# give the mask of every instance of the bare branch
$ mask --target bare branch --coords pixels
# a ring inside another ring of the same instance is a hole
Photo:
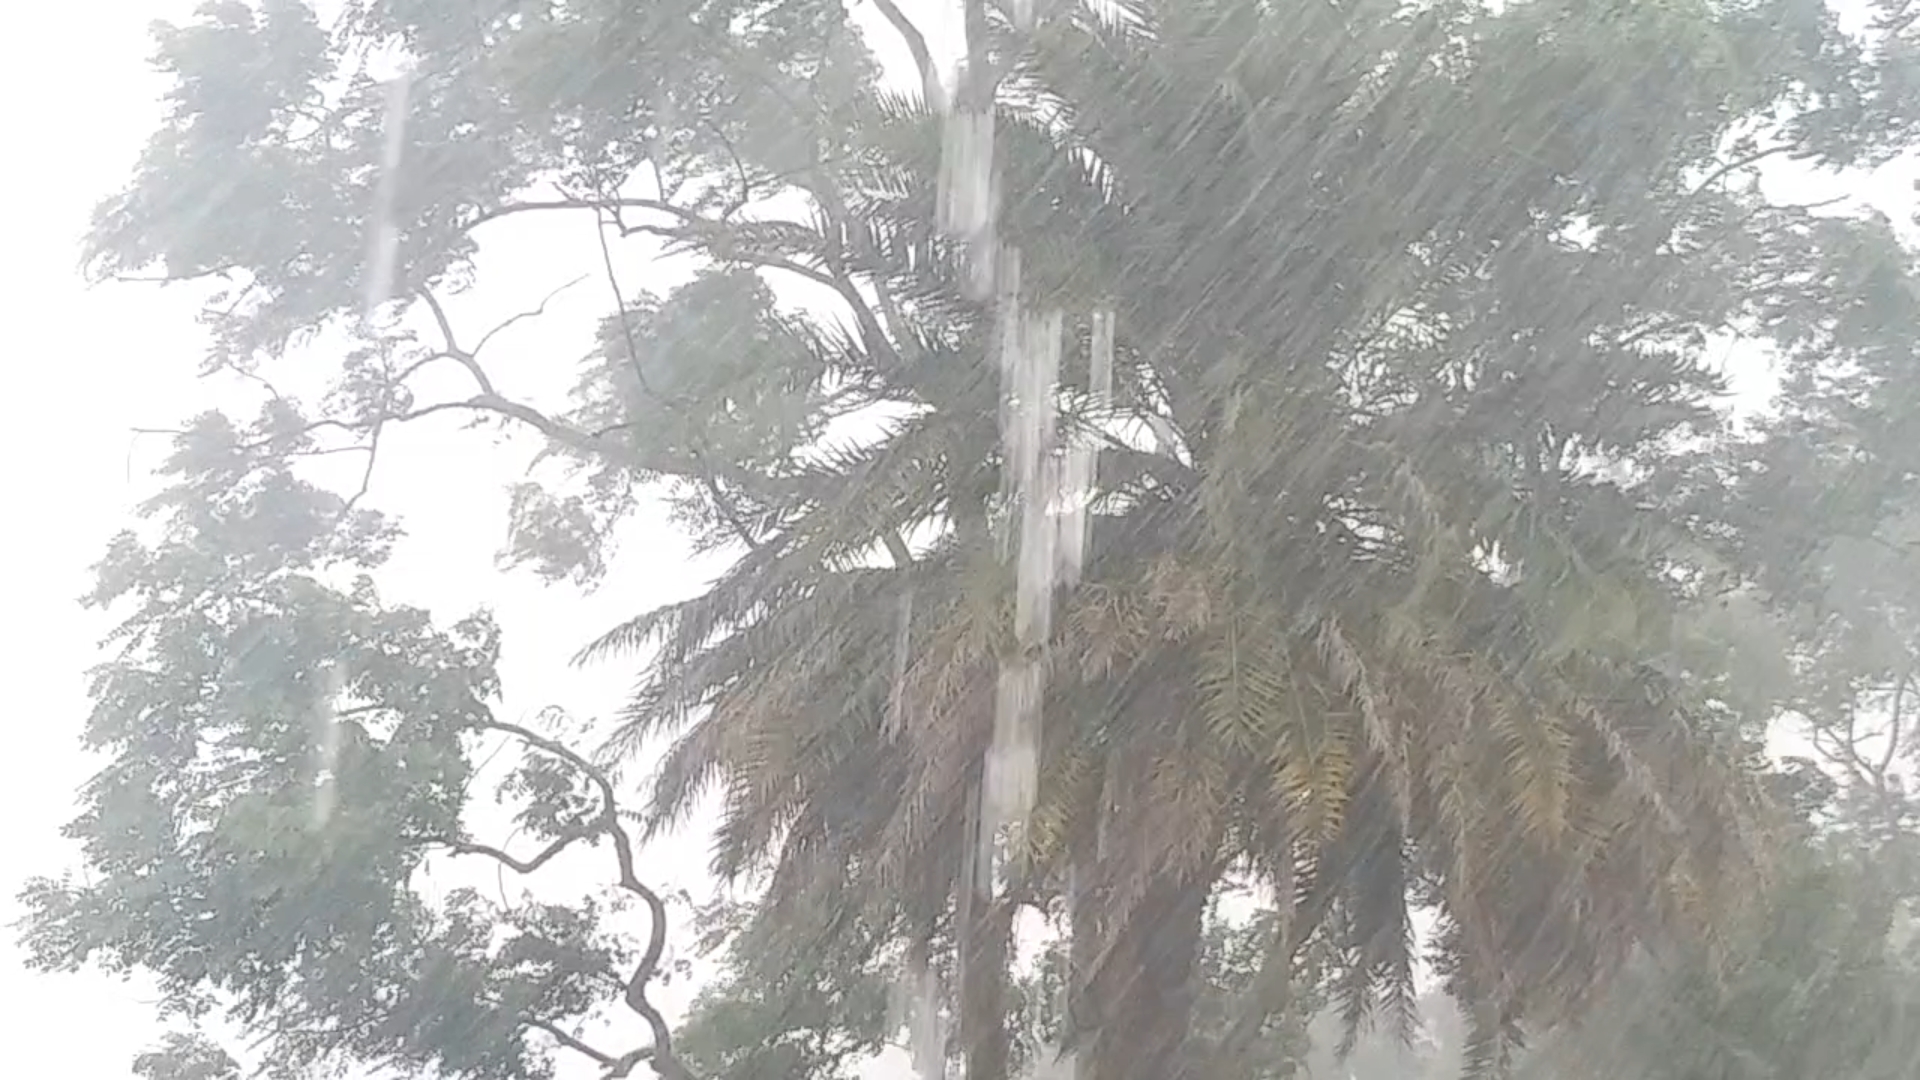
[[[1741,169],[1753,166],[1770,158],[1793,151],[1795,147],[1790,144],[1780,144],[1763,149],[1726,162],[1712,171],[1698,184],[1688,191],[1686,198],[1690,200],[1704,192],[1726,176]]]
[[[893,0],[873,0],[875,5],[900,36],[912,57],[921,80],[924,101],[930,109],[944,108],[944,90],[924,36]]]
[[[467,370],[475,382],[482,396],[502,400],[490,378],[478,362],[474,353],[459,346],[450,321],[442,305],[428,288],[422,287],[415,291],[427,306],[439,328],[444,344],[442,351],[426,359],[450,358]],[[416,364],[411,370],[417,370],[420,365]]]
[[[1887,743],[1874,770],[1874,774],[1881,787],[1885,787],[1888,773],[1899,751],[1904,735],[1906,697],[1911,678],[1910,670],[1902,670],[1897,677],[1891,700],[1887,734]]]
[[[620,888],[639,898],[649,911],[650,923],[647,946],[625,988],[624,1002],[648,1024],[653,1037],[652,1047],[609,1064],[609,1076],[623,1076],[642,1059],[650,1061],[656,1072],[666,1080],[693,1080],[691,1072],[672,1054],[672,1031],[661,1013],[647,998],[647,985],[656,972],[665,951],[667,916],[664,900],[638,878],[632,839],[621,824],[617,796],[608,773],[565,744],[517,724],[489,719],[480,726],[516,736],[529,745],[562,760],[586,777],[601,795],[601,811],[596,822],[596,831],[611,838],[615,853]],[[624,1063],[625,1071],[614,1071]]]
[[[557,1025],[543,1020],[529,1020],[527,1025],[548,1035],[561,1045],[591,1059],[601,1066],[604,1080],[619,1080],[630,1075],[635,1066],[653,1057],[652,1047],[640,1048],[617,1057],[599,1049],[568,1033]]]
[[[589,210],[601,213],[618,208],[644,210],[662,213],[683,221],[697,221],[696,215],[661,199],[632,197],[594,199],[566,196],[558,199],[521,201],[507,204],[481,212],[460,228],[460,232],[467,232],[487,223],[519,214],[544,211]]]
[[[349,497],[341,507],[338,516],[338,521],[345,522],[369,491],[374,470],[377,462],[384,422],[376,421],[373,425],[366,444],[362,447],[337,448],[345,450],[365,450],[366,458],[357,490]]]
[[[522,321],[538,317],[544,314],[549,303],[561,293],[585,280],[588,275],[582,274],[557,287],[544,296],[536,307],[513,315],[488,331],[473,348],[472,353],[475,358],[485,351],[487,344],[501,333]]]
[[[415,291],[427,306],[435,321],[441,334],[445,353],[450,354],[461,353],[453,328],[445,310],[430,289],[423,286]]]
[[[502,849],[489,845],[461,840],[445,839],[436,841],[457,855],[481,855],[492,859],[522,875],[533,873],[578,841],[598,836],[602,832],[597,822],[593,827],[578,829],[558,838],[527,861],[516,858]]]
[[[604,1067],[609,1067],[617,1060],[614,1056],[594,1047],[549,1021],[535,1019],[527,1021],[527,1026],[547,1034],[560,1044],[589,1058]]]
[[[1845,771],[1852,780],[1865,786],[1872,786],[1856,747],[1848,737],[1837,736],[1825,727],[1816,725],[1809,732],[1809,742],[1818,754],[1830,764]]]
[[[497,395],[484,393],[467,399],[432,404],[388,418],[394,422],[408,422],[446,411],[461,410],[490,413],[519,421],[539,431],[553,440],[575,449],[599,454],[614,455],[624,453],[626,448],[622,445],[566,425],[529,406]]]

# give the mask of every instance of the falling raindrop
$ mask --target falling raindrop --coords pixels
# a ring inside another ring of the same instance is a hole
[[[993,891],[1002,852],[1015,851],[1038,798],[1042,725],[1054,593],[1059,582],[1077,582],[1085,556],[1088,511],[1097,474],[1094,445],[1056,446],[1056,415],[1065,317],[1057,307],[1027,311],[1021,292],[1019,249],[996,232],[1001,194],[995,160],[992,106],[966,93],[964,81],[947,115],[939,180],[939,225],[965,248],[967,262],[965,284],[973,299],[994,299],[999,349],[1003,497],[1009,514],[997,539],[1015,574],[1015,647],[1000,659],[992,736],[983,764],[976,837],[966,854],[962,903]],[[1096,417],[1105,409],[1112,382],[1113,316],[1105,311],[1093,316],[1092,404]],[[934,1037],[916,1029],[916,1053],[922,1078],[939,1075],[940,1059],[931,1058],[920,1040]],[[1031,26],[1034,16],[1032,0],[1015,0],[1012,13],[1018,27]],[[1061,1054],[1043,1053],[1054,1076],[1072,1076],[1075,1066]]]
[[[993,148],[994,126],[991,112],[960,107],[950,111],[947,117],[940,183],[940,201],[943,227],[956,236],[973,237],[982,235],[992,227],[996,184],[993,169]]]
[[[889,737],[897,737],[904,729],[907,675],[909,671],[914,595],[910,587],[900,596],[895,635],[893,663],[886,730]]]
[[[938,976],[917,952],[910,957],[904,974],[908,1032],[908,1046],[915,1075],[922,1080],[941,1080],[945,1072],[946,1029],[941,1009],[942,993]]]
[[[1002,441],[1006,503],[1013,515],[1000,539],[1016,570],[1015,652],[1003,660],[996,699],[994,733],[987,755],[982,790],[982,819],[974,855],[984,880],[992,881],[995,855],[1008,830],[1023,826],[1037,798],[1042,703],[1053,594],[1064,565],[1069,577],[1078,572],[1085,522],[1071,510],[1064,535],[1074,552],[1063,556],[1059,504],[1079,499],[1092,480],[1092,461],[1083,455],[1062,460],[1055,445],[1055,416],[1064,316],[1057,308],[1028,313],[1021,304],[1018,249],[996,235],[1000,193],[995,159],[993,110],[963,92],[947,115],[939,182],[939,224],[967,247],[969,289],[976,298],[996,298],[1000,352]],[[1014,12],[1021,26],[1032,22],[1032,4],[1023,0]],[[965,72],[961,78],[982,77],[984,72]]]
[[[1006,453],[1014,479],[1015,505],[1020,516],[1019,541],[1016,557],[1016,638],[1020,648],[1031,652],[1044,646],[1051,629],[1051,602],[1055,582],[1057,525],[1052,513],[1059,489],[1059,466],[1052,452],[1055,430],[1054,396],[1058,378],[1063,320],[1060,311],[1054,310],[1031,316],[1015,314],[1019,332],[1006,335],[1014,353],[1002,359],[1011,370],[1012,429],[1005,433]]]
[[[1061,495],[1062,508],[1057,542],[1058,574],[1061,583],[1071,587],[1079,582],[1085,560],[1088,541],[1088,520],[1097,476],[1098,444],[1092,439],[1082,438],[1067,449],[1062,466]],[[1100,422],[1110,405],[1114,338],[1114,317],[1111,311],[1101,310],[1091,316],[1089,415],[1094,424]]]
[[[322,689],[314,710],[312,738],[315,778],[311,825],[316,832],[328,824],[336,808],[338,796],[336,770],[340,756],[342,730],[336,714],[337,703],[347,687],[345,678],[338,666],[328,666],[322,677]]]
[[[390,298],[398,254],[399,230],[395,215],[396,194],[405,142],[405,132],[411,76],[404,72],[385,83],[385,105],[383,117],[383,149],[371,230],[362,320],[371,320],[378,308]]]
[[[989,856],[1004,829],[1017,829],[1028,817],[1037,796],[1042,702],[1045,674],[1044,661],[1033,657],[1017,657],[1003,660],[997,684],[994,735],[987,755],[983,794],[982,854]]]
[[[1024,313],[1012,282],[1002,281],[1002,310],[1003,450],[1011,505],[1017,517],[1011,528],[1016,585],[1015,620],[1016,654],[1003,660],[996,701],[994,735],[988,751],[983,794],[982,860],[987,860],[1004,831],[1023,826],[1037,797],[1046,644],[1051,632],[1051,606],[1056,577],[1059,528],[1053,510],[1060,486],[1060,464],[1053,451],[1056,392],[1064,317],[1058,310]]]

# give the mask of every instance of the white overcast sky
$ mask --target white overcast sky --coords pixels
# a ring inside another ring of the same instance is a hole
[[[214,402],[211,389],[193,378],[201,346],[191,293],[125,285],[88,289],[75,271],[77,243],[92,204],[122,184],[143,141],[158,120],[162,81],[147,68],[149,21],[187,16],[193,4],[177,0],[69,0],[15,5],[0,44],[0,130],[14,162],[0,173],[0,202],[11,214],[0,259],[0,303],[14,352],[0,443],[6,507],[0,542],[8,577],[0,590],[0,632],[13,716],[0,757],[0,825],[10,843],[0,865],[0,913],[8,923],[19,913],[12,899],[26,877],[72,866],[72,851],[56,834],[92,764],[76,742],[86,705],[82,678],[106,624],[73,602],[87,585],[87,568],[151,484],[145,473],[159,447],[129,434],[137,426],[164,427]],[[579,674],[564,663],[585,636],[621,617],[698,588],[705,575],[658,517],[637,524],[608,587],[588,598],[495,571],[493,556],[503,538],[502,487],[520,476],[530,444],[523,441],[487,450],[487,436],[447,427],[414,431],[387,448],[373,498],[382,507],[403,512],[412,537],[391,577],[399,594],[449,617],[486,602],[507,627],[507,714],[521,716],[552,702],[589,713],[613,701],[626,682],[618,670]],[[0,1001],[5,1001],[8,1074],[106,1080],[128,1076],[128,1061],[160,1032],[143,987],[98,974],[42,976],[22,971],[10,928],[0,935]],[[460,302],[470,338],[487,328],[487,312],[511,313],[598,263],[591,228],[583,221],[551,220],[505,224],[485,237],[484,291]],[[503,384],[544,400],[567,384],[591,319],[611,305],[603,282],[576,285],[540,324],[502,339],[493,358]],[[692,836],[650,857],[655,878],[697,880],[705,841]],[[1875,178],[1863,193],[1904,218],[1914,170],[1902,164]],[[905,4],[922,15],[940,54],[955,51],[954,18],[941,0]],[[901,50],[882,34],[881,56],[899,71]],[[648,282],[636,266],[628,292]],[[862,1],[855,10],[871,24],[872,8]]]

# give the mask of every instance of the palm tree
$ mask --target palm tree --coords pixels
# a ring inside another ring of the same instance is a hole
[[[762,483],[770,526],[709,594],[618,628],[600,648],[657,646],[621,742],[680,732],[659,773],[654,820],[664,827],[710,786],[724,791],[718,870],[771,870],[775,894],[825,882],[889,911],[908,940],[965,952],[961,1035],[980,1080],[1004,1071],[1006,1033],[996,1028],[1011,906],[1065,910],[1075,941],[1075,1027],[1096,1078],[1171,1075],[1187,1053],[1186,985],[1207,896],[1227,872],[1246,871],[1283,899],[1266,1006],[1285,992],[1289,958],[1311,938],[1338,944],[1347,1019],[1412,1021],[1416,909],[1437,913],[1433,961],[1469,1013],[1476,1070],[1505,1062],[1522,1022],[1568,1015],[1648,936],[1703,925],[1750,882],[1764,807],[1750,776],[1751,740],[1702,691],[1701,673],[1663,664],[1700,589],[1691,530],[1657,493],[1689,479],[1675,442],[1712,433],[1715,380],[1696,363],[1703,336],[1731,318],[1720,241],[1748,242],[1780,222],[1714,153],[1756,92],[1726,53],[1750,27],[1705,5],[1526,4],[1495,14],[1468,5],[1141,3],[1122,18],[1055,12],[1029,32],[992,24],[1006,234],[1020,238],[1022,305],[1072,316],[1060,407],[1067,430],[1106,442],[1086,565],[1047,648],[1041,790],[1006,892],[982,905],[964,865],[1016,597],[993,538],[1006,520],[990,364],[992,305],[967,298],[954,248],[937,230],[939,126],[926,108],[876,95],[829,182],[817,181],[818,249],[855,266],[881,299],[871,327],[810,339],[816,363],[895,411],[876,438],[787,467]],[[1114,404],[1090,407],[1092,314],[1117,312]],[[1632,465],[1643,480],[1603,479],[1594,461]],[[1243,1037],[1211,1051],[1224,1076]]]

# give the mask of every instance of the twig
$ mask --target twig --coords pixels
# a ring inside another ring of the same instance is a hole
[[[483,352],[490,341],[498,335],[521,321],[538,317],[544,314],[549,303],[563,292],[585,280],[588,275],[582,274],[552,290],[544,296],[535,308],[515,314],[488,331],[473,348],[472,353],[476,358]]]

